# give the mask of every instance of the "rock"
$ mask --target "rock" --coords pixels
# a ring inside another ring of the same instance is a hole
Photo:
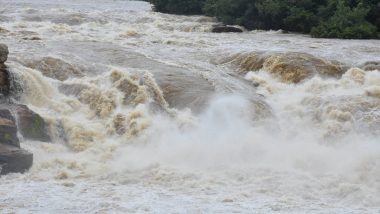
[[[31,41],[43,40],[39,37],[36,36],[32,37],[27,37],[21,38],[24,40],[33,40]]]
[[[51,138],[49,134],[48,133],[48,129],[47,125],[42,117],[28,108],[26,105],[18,105],[14,107],[14,111],[16,112],[18,121],[18,127],[19,131],[24,138],[32,140],[36,140],[44,142],[51,142]]]
[[[4,97],[8,96],[10,89],[9,74],[7,69],[5,65],[4,64],[0,64],[0,94]]]
[[[361,66],[360,66],[363,70],[368,71],[379,70],[380,72],[380,61],[370,61],[365,63]]]
[[[22,63],[26,66],[40,71],[46,76],[55,79],[63,81],[71,77],[83,77],[83,75],[80,69],[60,59],[55,58],[51,57],[43,57],[42,59],[25,63]]]
[[[33,154],[23,149],[21,149],[17,147],[12,146],[3,144],[0,143],[0,175],[3,175],[9,173],[22,173],[26,171],[32,166],[33,162]]]
[[[16,147],[20,147],[19,138],[18,140],[17,133],[17,128],[14,117],[8,109],[0,109],[0,144],[4,144],[9,145]]]
[[[17,137],[18,129],[15,119],[11,111],[15,106],[11,104],[5,104],[3,103],[0,109],[0,175],[14,172],[15,173],[22,173],[29,169],[33,163],[33,154],[20,148],[20,144],[18,136]],[[21,122],[24,132],[33,137],[35,133],[39,134],[41,127],[45,128],[44,123],[41,123],[42,118],[38,117],[26,107],[17,107],[18,111],[18,117],[23,119],[20,121],[34,121],[29,123]],[[7,46],[3,44],[0,44],[0,90],[1,98],[8,96],[10,87],[9,74],[7,68],[4,64],[8,57],[9,52]]]
[[[238,54],[228,58],[224,63],[231,63],[239,66],[241,70],[239,71],[244,74],[250,71],[256,71],[261,69],[279,76],[285,82],[297,83],[316,74],[333,77],[340,77],[346,69],[344,65],[334,61],[331,61],[316,57],[310,54],[294,52],[280,53],[274,53],[252,52],[254,53]]]
[[[342,66],[335,62],[329,61],[322,59],[316,57],[310,54],[292,52],[288,53],[276,54],[268,58],[263,65],[264,69],[272,73],[276,74],[280,76],[283,81],[297,83],[315,74],[319,74],[328,76],[337,77],[341,76],[345,72]]]
[[[214,25],[211,31],[214,33],[218,33],[235,32],[240,33],[244,31],[240,28],[232,26],[224,25],[216,25],[215,27]]]
[[[213,63],[217,64],[221,64],[230,63],[238,66],[241,68],[239,72],[239,73],[244,74],[245,74],[249,71],[256,71],[262,69],[265,62],[271,55],[269,53],[261,52],[252,52],[250,53],[236,54],[225,58],[220,60],[214,60],[215,62]]]
[[[5,44],[1,44],[0,42],[0,64],[2,64],[7,61],[9,52],[8,48]]]

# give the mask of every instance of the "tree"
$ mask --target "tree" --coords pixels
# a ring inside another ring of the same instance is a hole
[[[360,2],[355,8],[351,8],[347,2],[343,0],[339,0],[337,3],[336,10],[333,16],[325,22],[321,22],[318,26],[313,28],[311,31],[311,35],[315,37],[336,38],[342,38],[349,39],[356,38],[360,39],[377,38],[377,28],[366,20],[366,18],[370,9],[365,7]]]
[[[356,38],[360,39],[375,38],[380,38],[380,4],[379,0],[147,0],[153,4],[156,11],[167,13],[192,15],[190,14],[203,14],[216,17],[222,22],[226,24],[242,25],[249,30],[255,29],[274,30],[282,29],[288,31],[308,33],[315,37],[340,38]]]
[[[203,4],[205,0],[149,0],[149,2],[153,4],[156,11],[167,13],[178,14],[190,15],[197,14],[202,14],[202,10]]]

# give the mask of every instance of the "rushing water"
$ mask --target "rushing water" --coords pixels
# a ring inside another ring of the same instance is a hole
[[[0,42],[7,44],[11,50],[8,65],[22,89],[18,102],[24,103],[44,117],[49,124],[53,142],[49,143],[22,141],[22,147],[34,152],[34,165],[28,173],[7,175],[0,178],[0,213],[376,213],[380,212],[380,72],[351,69],[339,78],[327,78],[316,75],[298,84],[286,83],[264,70],[248,72],[245,76],[238,75],[234,66],[216,63],[236,54],[257,51],[304,52],[339,61],[352,68],[370,60],[380,60],[380,41],[339,40],[315,39],[300,35],[253,31],[240,34],[213,34],[208,32],[214,23],[211,18],[178,16],[154,13],[146,2],[134,1],[104,0],[0,0]]]

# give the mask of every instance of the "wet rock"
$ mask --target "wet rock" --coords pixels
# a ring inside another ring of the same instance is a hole
[[[19,138],[18,140],[17,133],[17,128],[14,117],[8,109],[0,109],[0,144],[5,144],[17,147],[20,147]]]
[[[363,70],[368,71],[379,70],[380,72],[380,61],[372,61],[364,63],[362,66],[360,66]]]
[[[13,104],[5,104],[5,101],[0,108],[0,175],[9,173],[14,172],[24,172],[29,169],[32,165],[33,161],[33,154],[24,150],[20,148],[20,144],[18,136],[17,137],[18,129],[15,118],[12,113],[14,106]],[[9,73],[6,66],[4,64],[8,57],[8,48],[5,44],[0,44],[0,90],[1,98],[5,98],[9,94],[10,86]],[[40,126],[33,124],[33,126],[28,126],[24,124],[24,129],[26,133],[35,132]],[[32,120],[37,121],[36,116],[33,115]],[[21,110],[19,115],[23,115]]]
[[[8,58],[9,50],[8,52],[8,48],[5,44],[1,44],[0,42],[0,99],[2,99],[7,96],[8,96],[10,88],[9,75],[6,65],[4,64]]]
[[[1,44],[0,42],[0,64],[1,64],[7,61],[8,56],[9,52],[8,48],[5,44]]]
[[[63,81],[71,77],[83,77],[83,75],[80,69],[60,59],[55,58],[51,57],[43,57],[42,59],[25,63],[24,62],[25,66],[41,71],[45,76],[55,79]]]
[[[44,142],[51,142],[51,138],[48,133],[48,128],[46,123],[42,117],[28,108],[26,105],[18,105],[14,107],[14,111],[16,112],[18,121],[18,127],[19,131],[24,138],[32,140],[36,140]]]
[[[344,72],[343,67],[337,63],[318,58],[312,55],[304,53],[286,53],[282,54],[276,54],[268,58],[263,65],[265,70],[280,76],[283,81],[297,83],[313,75],[318,73],[323,75],[337,77],[341,76]]]
[[[240,28],[232,26],[224,25],[216,25],[215,27],[214,25],[211,31],[214,33],[220,33],[233,32],[240,33],[244,31]]]
[[[21,38],[24,40],[31,40],[32,41],[43,40],[39,37],[36,36],[32,37],[27,37]]]
[[[20,144],[17,135],[17,127],[14,118],[9,109],[0,109],[0,175],[14,172],[15,173],[20,173],[24,172],[29,169],[32,165],[33,161],[33,154],[27,151],[20,148]]]
[[[21,149],[17,147],[12,146],[3,144],[0,143],[0,175],[2,175],[10,173],[22,173],[26,171],[32,166],[33,162],[33,154],[23,149]]]
[[[261,52],[253,52],[251,53],[235,54],[229,57],[223,58],[225,59],[214,60],[214,64],[223,64],[230,63],[236,65],[241,68],[238,73],[245,74],[249,71],[254,71],[262,69],[265,62],[271,55],[269,53]]]
[[[0,93],[2,97],[1,98],[8,96],[10,90],[10,86],[9,75],[8,71],[5,65],[4,64],[0,64]]]
[[[225,62],[230,62],[240,67],[240,72],[244,74],[250,71],[254,71],[262,69],[278,76],[285,82],[297,83],[316,74],[333,77],[340,77],[346,69],[344,65],[335,61],[331,61],[316,57],[310,54],[294,52],[282,53],[269,53],[256,52],[252,53],[235,55],[227,59]]]

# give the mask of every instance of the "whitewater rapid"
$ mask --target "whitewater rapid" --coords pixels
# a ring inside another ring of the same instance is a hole
[[[208,17],[168,15],[152,12],[150,4],[140,1],[100,0],[0,0],[0,42],[8,45],[10,52],[7,64],[14,77],[16,101],[24,104],[41,115],[48,123],[53,142],[49,143],[22,140],[21,146],[34,154],[34,165],[26,174],[11,174],[0,177],[0,213],[380,213],[380,71],[356,69],[367,61],[380,61],[380,40],[351,40],[313,39],[305,35],[283,34],[278,31],[253,31],[240,34],[214,34],[209,32],[216,20]],[[273,52],[305,52],[319,57],[344,63],[348,71],[338,77],[312,76],[298,83],[285,82],[263,69],[240,74],[236,66],[220,62],[235,55],[254,51]]]

